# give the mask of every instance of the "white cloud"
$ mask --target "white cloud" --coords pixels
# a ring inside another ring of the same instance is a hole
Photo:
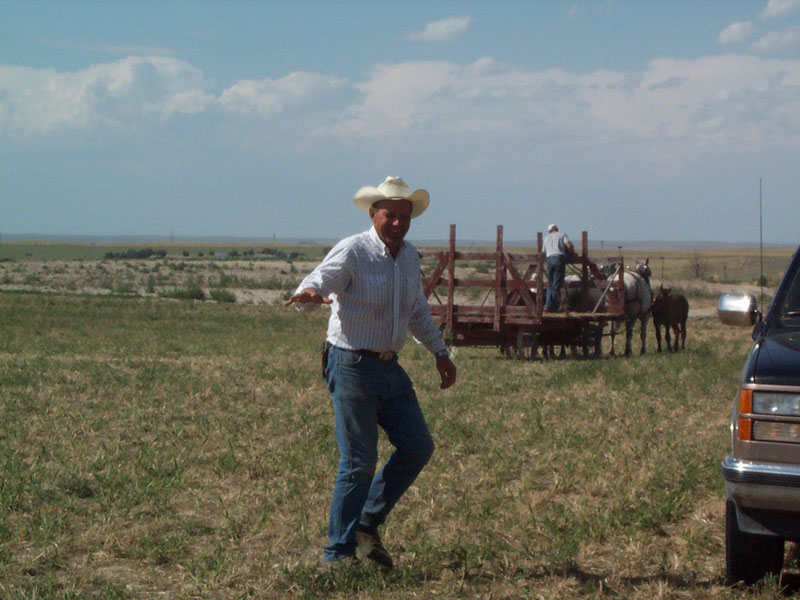
[[[469,16],[462,17],[453,17],[428,23],[423,31],[409,34],[408,39],[415,41],[420,41],[436,43],[444,43],[452,41],[467,31],[473,19]]]
[[[567,17],[570,21],[574,21],[581,17],[583,13],[582,9],[575,5],[571,5],[567,12]]]
[[[53,132],[96,127],[133,128],[144,127],[149,120],[159,122],[177,114],[194,115],[216,109],[236,114],[267,118],[296,107],[308,108],[311,101],[327,98],[329,93],[346,83],[344,79],[299,72],[274,80],[244,80],[233,85],[218,97],[208,91],[210,86],[199,70],[180,60],[163,57],[130,57],[116,62],[98,65],[74,72],[62,72],[10,66],[0,66],[0,134],[18,136],[45,135]]]
[[[758,40],[752,45],[752,49],[758,52],[769,53],[784,51],[800,46],[800,26],[781,31],[768,33]]]
[[[769,0],[767,5],[763,11],[758,16],[762,18],[777,18],[786,16],[791,13],[800,10],[800,0]]]
[[[689,161],[710,144],[720,148],[746,146],[756,153],[759,148],[800,148],[800,60],[779,60],[732,54],[687,60],[660,59],[651,62],[643,72],[597,71],[587,74],[558,69],[527,71],[486,57],[467,65],[435,61],[378,65],[356,86],[343,79],[321,74],[298,72],[276,79],[244,80],[215,95],[200,71],[182,61],[169,58],[131,58],[70,73],[19,67],[0,67],[0,136],[36,135],[44,140],[49,133],[107,127],[124,130],[162,127],[165,120],[180,113],[203,127],[202,115],[210,112],[227,113],[234,136],[252,135],[254,118],[268,122],[276,144],[286,143],[281,134],[301,143],[337,146],[344,141],[401,144],[411,139],[419,148],[458,140],[459,147],[481,147],[487,139],[552,148],[587,149],[635,142],[647,147],[659,161]]]
[[[202,112],[214,102],[213,96],[200,90],[189,90],[184,92],[180,92],[175,94],[164,102],[163,111],[165,116],[170,116],[176,114],[194,115]]]
[[[754,147],[761,143],[767,143],[771,133],[782,128],[797,130],[798,123],[779,113],[780,107],[792,111],[800,107],[800,99],[795,99],[797,82],[800,78],[800,61],[772,61],[744,56],[721,56],[682,61],[667,59],[652,61],[643,75],[641,82],[633,92],[615,92],[611,86],[583,89],[592,114],[612,130],[622,131],[628,129],[641,138],[668,141],[684,140],[700,147],[710,143],[748,143]],[[681,83],[677,85],[662,85],[669,82]]]
[[[737,44],[746,40],[754,34],[757,28],[750,22],[734,22],[723,30],[718,37],[718,43],[722,45]]]
[[[419,125],[419,119],[425,116],[419,109],[421,104],[433,101],[433,97],[446,85],[454,66],[445,62],[425,62],[421,63],[404,63],[392,65],[381,65],[375,68],[369,81],[357,86],[363,95],[363,102],[352,107],[346,111],[339,123],[332,126],[329,131],[367,136],[397,133]]]
[[[175,112],[198,112],[212,99],[203,93],[206,83],[200,71],[180,60],[162,57],[131,57],[113,63],[97,65],[75,72],[60,73],[53,70],[40,70],[24,67],[0,66],[0,134],[33,135],[89,126],[123,126],[136,123],[143,118],[161,118]]]
[[[755,152],[780,148],[800,150],[800,60],[770,60],[751,56],[729,55],[679,61],[670,59],[653,60],[642,74],[600,70],[589,74],[576,74],[560,69],[525,71],[485,58],[464,67],[442,62],[385,65],[376,70],[368,81],[359,86],[364,95],[362,103],[350,108],[340,121],[326,132],[330,135],[367,138],[377,142],[388,139],[399,144],[412,139],[422,145],[448,139],[471,140],[476,152],[490,140],[579,152],[594,148],[642,146],[652,161],[667,170],[691,163],[712,146],[723,152],[732,147],[746,147]]]
[[[223,92],[218,102],[222,108],[239,114],[267,118],[283,112],[289,106],[297,107],[305,105],[313,99],[323,99],[329,94],[347,83],[344,79],[302,72],[295,72],[279,79],[243,80]]]

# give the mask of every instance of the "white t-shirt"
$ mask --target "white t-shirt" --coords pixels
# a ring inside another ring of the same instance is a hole
[[[566,234],[559,231],[555,231],[548,234],[544,239],[543,244],[546,256],[547,257],[558,255],[566,255],[567,251],[566,243],[570,241]]]

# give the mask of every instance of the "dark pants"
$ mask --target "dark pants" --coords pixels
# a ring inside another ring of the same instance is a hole
[[[558,310],[560,303],[560,292],[564,281],[566,265],[566,257],[563,255],[552,255],[546,259],[547,276],[550,282],[546,293],[545,309],[553,311]]]

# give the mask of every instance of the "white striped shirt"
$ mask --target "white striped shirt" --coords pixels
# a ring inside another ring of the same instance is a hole
[[[403,240],[395,259],[372,227],[367,231],[341,240],[329,252],[324,259],[300,284],[297,291],[311,287],[322,295],[330,297],[332,301],[327,337],[331,344],[348,350],[399,351],[403,346],[407,332],[411,332],[415,339],[433,353],[446,349],[441,335],[431,318],[427,302],[422,291],[418,252],[412,244]]]

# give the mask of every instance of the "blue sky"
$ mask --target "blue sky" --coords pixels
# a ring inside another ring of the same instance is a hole
[[[759,238],[759,180],[763,181],[764,241],[796,245],[800,240],[800,0],[513,2],[421,2],[89,1],[55,2],[0,0],[0,234],[229,236],[332,239],[366,229],[368,218],[351,204],[355,190],[396,174],[431,193],[431,208],[412,224],[411,239],[446,239],[449,223],[456,223],[459,238],[493,239],[496,224],[503,224],[507,239],[532,239],[552,221],[576,238],[586,229],[591,240],[757,242]]]

